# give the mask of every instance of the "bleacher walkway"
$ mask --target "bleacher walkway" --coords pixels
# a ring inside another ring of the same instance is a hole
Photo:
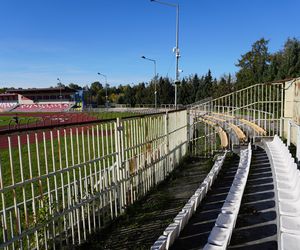
[[[177,168],[168,180],[151,192],[144,198],[127,211],[126,215],[122,216],[114,223],[105,230],[97,233],[90,236],[87,242],[76,248],[79,249],[126,249],[130,250],[135,249],[150,249],[151,246],[182,208],[187,201],[207,175],[211,166],[211,161],[206,159],[192,158],[181,167]]]
[[[262,148],[253,150],[249,175],[243,197],[237,221],[230,243],[229,248],[234,249],[277,249],[277,221],[275,201],[274,186],[271,167],[266,153]],[[226,159],[222,169],[215,183],[202,202],[194,215],[174,243],[171,249],[175,250],[196,249],[202,249],[207,242],[210,232],[214,226],[233,181],[239,162],[239,158],[236,154],[233,159]]]

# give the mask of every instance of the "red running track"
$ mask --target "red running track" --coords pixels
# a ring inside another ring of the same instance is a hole
[[[9,130],[19,128],[17,129],[28,128],[42,128],[46,126],[58,125],[65,124],[78,123],[97,120],[97,118],[89,115],[85,113],[18,113],[17,116],[21,119],[25,119],[27,123],[17,125],[13,124],[13,121],[11,126],[0,126],[0,130],[9,132]],[[38,122],[30,123],[30,118],[25,118],[28,117],[37,117],[41,119]],[[2,113],[0,116],[11,116],[12,118],[16,116],[16,114]]]
[[[30,144],[35,144],[36,138],[35,140],[35,135],[36,133],[37,140],[39,143],[43,141],[43,132],[45,133],[45,137],[46,141],[50,140],[51,136],[50,134],[50,130],[46,130],[48,131],[39,131],[33,132],[35,131],[30,131],[29,133],[16,134],[10,135],[11,141],[11,146],[13,147],[17,147],[18,145],[18,135],[20,135],[20,140],[21,146],[26,145],[27,145],[27,134],[29,135],[29,140]],[[61,141],[64,140],[64,136],[65,134],[64,130],[66,131],[66,135],[70,135],[72,130],[72,134],[74,135],[76,134],[76,130],[74,127],[71,131],[70,128],[61,128],[57,129],[52,129],[53,139],[56,139],[58,136],[57,130],[60,134]],[[8,135],[0,135],[0,149],[7,149],[8,147]],[[92,125],[88,125],[84,126],[77,127],[78,129],[79,134],[81,137],[82,131],[86,134],[87,129],[92,127]],[[107,134],[107,135],[111,135],[111,131],[109,130],[108,129]],[[106,136],[106,132],[105,131],[104,136]],[[91,134],[91,129],[90,131],[90,136]]]

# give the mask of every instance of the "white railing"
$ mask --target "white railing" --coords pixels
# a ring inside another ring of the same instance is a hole
[[[101,228],[124,211],[126,207],[144,195],[153,187],[166,178],[187,152],[188,142],[188,123],[186,110],[167,114],[156,115],[113,121],[97,124],[9,136],[1,146],[0,179],[0,248],[10,249],[23,248],[28,249],[34,248],[38,249],[59,248],[63,245],[74,244],[80,244],[86,240],[87,235]]]
[[[284,105],[283,101],[284,95],[284,90],[282,81],[277,83],[265,84],[256,84],[215,99],[202,103],[193,105],[190,112],[196,116],[202,115],[208,113],[220,113],[230,115],[239,118],[243,118],[255,123],[267,131],[268,135],[272,135],[279,134],[282,129],[282,123],[281,119],[284,115]]]

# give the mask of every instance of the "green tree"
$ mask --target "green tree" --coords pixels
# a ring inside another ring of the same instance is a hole
[[[125,104],[129,104],[133,107],[134,107],[136,103],[135,96],[135,89],[133,88],[128,84],[128,85],[124,87],[124,95],[123,99]]]
[[[68,87],[73,89],[76,90],[82,90],[82,87],[77,84],[71,83],[68,85]]]
[[[171,83],[170,79],[168,77],[164,78],[160,77],[158,81],[159,90],[158,93],[158,103],[161,104],[170,104],[174,103],[174,99],[175,91],[174,87]]]
[[[236,65],[241,69],[236,73],[237,83],[237,87],[242,88],[256,83],[263,82],[267,78],[269,63],[270,65],[270,54],[268,51],[268,41],[263,38],[254,43],[250,51],[241,56],[241,58]]]
[[[281,59],[281,63],[278,72],[277,79],[279,78],[283,79],[286,78],[295,77],[299,77],[300,73],[300,41],[295,38],[291,39],[288,39],[285,44],[282,52],[278,53],[282,55],[279,58]]]

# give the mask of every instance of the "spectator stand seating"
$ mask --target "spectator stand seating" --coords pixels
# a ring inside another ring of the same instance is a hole
[[[51,104],[47,103],[49,104],[23,104],[19,105],[15,110],[14,108],[14,112],[63,112],[68,110],[71,108],[72,104],[67,103],[57,104]]]
[[[247,149],[240,151],[240,159],[237,171],[231,187],[215,223],[215,225],[210,233],[208,238],[208,242],[203,249],[208,250],[216,250],[227,249],[228,244],[229,245],[232,233],[235,226],[241,204],[241,202],[246,184],[249,172],[251,161],[252,151],[250,142]]]
[[[160,250],[169,249],[174,242],[197,209],[202,200],[206,195],[211,186],[212,186],[220,171],[226,156],[227,151],[222,155],[217,157],[216,161],[215,161],[213,166],[208,174],[204,180],[199,187],[181,210],[174,219],[172,223],[167,227],[163,233],[157,240],[151,248],[153,250]]]
[[[0,105],[0,112],[8,112],[14,109],[18,104],[16,103],[5,103],[1,102]]]
[[[290,153],[288,148],[276,134],[272,142],[264,141],[264,142],[271,164],[275,182],[276,184],[275,190],[278,202],[279,228],[278,238],[279,248],[293,250],[300,249],[300,173],[294,159]]]

